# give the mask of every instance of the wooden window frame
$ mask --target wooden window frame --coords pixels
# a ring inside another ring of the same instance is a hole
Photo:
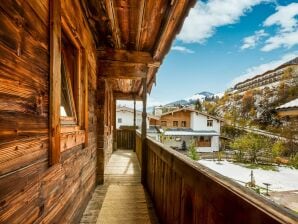
[[[173,127],[178,127],[179,126],[179,122],[177,121],[173,121]]]
[[[181,127],[186,127],[187,123],[186,121],[181,121]]]
[[[211,147],[212,145],[212,137],[208,136],[200,136],[197,140],[197,147]]]
[[[208,121],[207,119],[207,127],[213,127],[213,120],[209,119]],[[209,122],[211,122],[211,125],[209,125]]]
[[[161,126],[163,126],[167,127],[167,121],[161,121]],[[164,124],[166,125],[163,125]]]
[[[61,16],[61,4],[60,0],[50,0],[50,65],[49,108],[49,141],[50,145],[49,152],[49,165],[54,165],[60,162],[62,152],[82,143],[86,148],[88,141],[88,83],[87,58],[85,50],[78,36],[63,16]],[[76,110],[76,118],[72,117],[60,118],[61,92],[61,70],[62,62],[61,64],[62,56],[61,48],[62,40],[62,29],[77,50],[77,62],[76,60],[77,68],[77,93],[74,93],[74,97],[77,102],[75,106]]]

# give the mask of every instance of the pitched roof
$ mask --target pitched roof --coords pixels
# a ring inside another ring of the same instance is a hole
[[[124,106],[117,106],[116,112],[124,111],[132,113],[134,113],[134,109],[132,108],[131,108]],[[155,119],[159,119],[159,117],[157,117],[149,113],[147,113],[147,117]],[[142,115],[142,111],[136,110],[136,114]]]
[[[280,106],[275,109],[279,110],[283,110],[287,109],[298,108],[298,98],[297,98],[293,100]]]
[[[188,130],[166,130],[164,133],[165,136],[219,136],[219,133],[215,131],[202,130],[198,131]]]
[[[160,115],[161,117],[166,115],[182,111],[188,111],[198,113],[202,115],[210,117],[216,120],[223,121],[223,119],[219,117],[211,115],[207,113],[202,112],[191,108],[182,108],[168,112],[164,113]]]

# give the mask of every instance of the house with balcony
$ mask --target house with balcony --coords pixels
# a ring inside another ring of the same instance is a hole
[[[0,223],[52,224],[103,223],[259,223],[297,223],[297,215],[277,206],[265,198],[178,153],[165,145],[148,137],[146,123],[147,94],[151,91],[156,80],[156,74],[190,10],[197,1],[192,0],[35,0],[1,0],[0,5],[0,182]],[[143,101],[141,129],[129,135],[117,136],[116,123],[116,100]],[[123,150],[118,148],[118,142],[133,142],[130,149]],[[190,115],[188,120],[179,120],[178,125],[188,126],[191,121]]]
[[[270,70],[267,71],[262,74],[257,75],[251,78],[250,78],[238,83],[234,86],[234,90],[235,90],[239,93],[240,93],[257,88],[262,88],[271,86],[275,86],[277,85],[282,81],[288,82],[290,85],[294,79],[297,83],[298,77],[298,57],[295,58],[281,65],[274,69]],[[290,73],[286,76],[285,73]]]
[[[185,141],[188,148],[193,143],[198,152],[214,152],[219,151],[220,143],[219,139],[220,135],[220,128],[223,121],[221,118],[199,111],[189,108],[182,108],[176,110],[161,114],[158,120],[155,118],[149,119],[149,123],[157,125],[159,127],[163,137],[162,142],[167,145],[173,148],[181,148],[182,142]]]

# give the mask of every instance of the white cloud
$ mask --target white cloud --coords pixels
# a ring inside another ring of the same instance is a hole
[[[196,53],[194,51],[183,46],[176,46],[178,45],[174,46],[170,49],[176,51],[178,51],[184,53],[191,53],[189,54]]]
[[[234,86],[237,83],[243,81],[247,79],[263,73],[269,70],[273,69],[290,60],[298,56],[298,51],[290,53],[289,53],[281,57],[280,59],[271,61],[260,65],[251,67],[246,70],[245,74],[242,75],[236,78],[232,81],[230,86]]]
[[[281,47],[290,48],[295,45],[298,44],[298,31],[294,31],[296,32],[291,32],[281,33],[266,40],[265,45],[265,46],[260,49],[263,51],[267,52]]]
[[[241,46],[241,50],[248,49],[250,49],[255,48],[255,47],[259,42],[262,38],[263,37],[268,36],[268,34],[263,30],[259,30],[254,33],[254,35],[246,37],[243,40],[243,45]]]
[[[293,3],[286,6],[280,6],[276,7],[277,12],[276,12],[270,16],[264,21],[263,26],[267,27],[275,25],[279,27],[279,29],[275,36],[273,36],[266,40],[264,47],[260,50],[267,52],[281,47],[290,48],[295,45],[298,44],[298,18],[297,20],[298,12],[298,3]]]
[[[293,3],[286,6],[277,6],[276,8],[277,12],[273,14],[266,19],[263,24],[268,27],[269,26],[275,25],[279,25],[281,28],[283,32],[289,32],[297,30],[298,21],[294,17],[298,15],[298,3]]]
[[[210,0],[207,2],[198,1],[196,5],[190,12],[184,23],[181,33],[178,35],[178,39],[186,43],[202,43],[214,34],[217,27],[232,24],[238,23],[239,18],[252,9],[252,7],[261,3],[262,2],[268,2],[268,0]]]

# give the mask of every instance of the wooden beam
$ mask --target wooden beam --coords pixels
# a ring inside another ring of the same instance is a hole
[[[82,98],[83,104],[83,128],[85,131],[85,142],[84,147],[87,147],[88,145],[88,132],[89,134],[88,127],[89,119],[88,110],[89,112],[88,105],[88,75],[87,60],[87,56],[85,50],[82,50],[82,82],[84,83],[83,88],[83,100]]]
[[[50,101],[50,128],[49,135],[50,141],[49,160],[49,164],[53,165],[60,162],[60,102],[61,100],[59,92],[61,88],[61,5],[60,0],[51,0],[50,3]]]
[[[128,62],[135,63],[150,64],[154,64],[158,62],[154,61],[152,56],[149,52],[139,51],[135,51],[121,50],[113,49],[107,48],[109,49],[98,49],[97,52],[97,58],[102,61],[108,60],[109,61],[115,61]]]
[[[139,96],[132,93],[127,93],[117,92],[113,92],[113,97],[114,95],[115,100],[133,100],[135,99],[137,101],[142,101],[142,97]]]
[[[181,28],[185,18],[190,8],[194,6],[196,2],[195,0],[181,0],[177,1],[177,0],[173,2],[170,11],[168,15],[167,20],[163,26],[161,31],[159,35],[159,39],[156,44],[155,47],[153,57],[155,59],[161,61],[164,56],[169,49],[173,40],[175,36]]]
[[[110,22],[113,38],[115,42],[115,48],[121,48],[121,41],[120,32],[117,15],[115,11],[114,2],[114,0],[104,0],[107,11],[107,12]]]
[[[146,142],[147,132],[147,123],[146,125],[147,119],[147,113],[146,109],[147,105],[147,79],[146,77],[142,79],[143,93],[142,97],[143,101],[142,123],[142,131],[141,135],[142,147],[142,158],[141,177],[141,181],[144,186],[146,186],[147,164],[147,146]]]
[[[101,61],[101,63],[99,66],[98,73],[99,71],[99,76],[103,78],[120,79],[139,79],[145,77],[149,68],[146,65],[137,63],[133,63],[116,61]]]
[[[140,39],[143,29],[142,30],[143,24],[143,22],[146,2],[145,0],[140,0],[141,2],[141,6],[139,10],[139,17],[137,33],[136,38],[136,49],[139,50],[140,50]]]

